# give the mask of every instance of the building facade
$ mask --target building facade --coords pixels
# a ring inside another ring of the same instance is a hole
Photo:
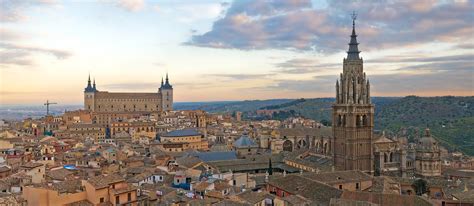
[[[354,15],[352,33],[347,57],[343,61],[343,73],[340,74],[340,79],[336,83],[336,102],[332,105],[333,115],[333,151],[335,168],[338,170],[359,170],[373,174],[374,163],[372,142],[373,144],[374,110],[374,106],[371,102],[370,95],[370,85],[363,68],[363,60],[359,56],[357,37],[355,30],[355,17]]]
[[[425,134],[417,143],[416,147],[415,170],[415,175],[425,177],[430,177],[441,176],[441,154],[439,146],[437,141],[432,137],[429,129],[426,129]]]
[[[155,93],[119,93],[103,91],[97,91],[95,80],[92,85],[90,77],[89,77],[87,86],[84,91],[84,109],[93,112],[150,112],[171,111],[173,108],[173,88],[169,81],[168,75],[166,75],[166,82],[162,80],[160,89]]]

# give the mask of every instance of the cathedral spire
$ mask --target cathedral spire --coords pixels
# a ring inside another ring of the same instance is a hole
[[[94,91],[97,91],[96,86],[95,77],[93,80],[93,87]]]
[[[168,72],[167,74],[166,72],[166,84],[169,84]]]
[[[347,52],[347,59],[350,60],[356,60],[360,59],[359,56],[360,50],[359,52],[358,47],[357,36],[355,30],[355,21],[357,17],[357,15],[354,11],[352,15],[353,24],[352,33],[350,37],[351,37],[351,39],[349,45],[349,49]]]
[[[163,78],[163,76],[161,82],[161,87],[163,87],[164,83]]]

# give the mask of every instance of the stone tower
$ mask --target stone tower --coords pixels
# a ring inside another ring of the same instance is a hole
[[[374,170],[373,147],[374,108],[370,98],[370,84],[363,70],[363,60],[359,56],[357,37],[355,30],[355,21],[356,17],[354,13],[353,18],[353,24],[352,33],[347,56],[343,61],[343,71],[340,75],[340,79],[336,83],[336,102],[332,105],[333,113],[333,142],[334,152],[333,150],[334,163],[336,170],[360,170],[372,174]]]
[[[91,83],[90,74],[88,78],[88,83],[85,89],[84,90],[84,108],[87,110],[93,111],[95,104],[95,94],[97,91],[95,82],[95,78],[92,86]]]
[[[169,82],[168,74],[166,74],[166,78],[164,83],[162,79],[162,81],[161,86],[159,90],[162,96],[162,105],[163,111],[169,111],[173,110],[173,88],[171,84]]]

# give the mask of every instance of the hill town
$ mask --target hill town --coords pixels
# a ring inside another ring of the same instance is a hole
[[[84,92],[84,108],[79,110],[67,111],[60,115],[49,115],[39,118],[30,118],[19,121],[2,121],[0,138],[0,202],[4,205],[360,205],[474,205],[474,158],[457,151],[448,151],[433,136],[428,127],[418,136],[410,139],[403,135],[389,135],[382,131],[375,131],[374,113],[377,109],[371,101],[371,83],[363,68],[363,61],[359,53],[354,15],[348,52],[343,61],[342,72],[335,86],[335,97],[331,110],[331,125],[302,117],[290,117],[279,120],[272,119],[254,120],[245,119],[239,111],[228,113],[209,113],[202,110],[173,110],[173,96],[174,90],[171,79],[166,75],[156,93],[131,93],[100,91],[100,85],[89,77]]]

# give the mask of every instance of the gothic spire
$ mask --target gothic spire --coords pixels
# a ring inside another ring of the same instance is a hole
[[[166,73],[166,78],[164,83],[164,85],[162,80],[162,87],[160,88],[165,89],[172,89],[172,87],[170,83],[169,82],[168,73]]]
[[[93,87],[94,91],[97,91],[96,86],[95,77],[93,80]]]
[[[92,85],[91,86],[91,81],[90,74],[89,74],[87,87],[86,87],[84,91],[87,92],[93,92],[94,91]]]
[[[356,13],[354,11],[352,15],[353,24],[352,33],[350,37],[351,37],[351,39],[349,45],[349,49],[347,52],[347,59],[350,60],[356,60],[360,59],[359,56],[360,50],[359,52],[358,47],[357,36],[355,30],[355,21],[357,17]]]
[[[161,87],[163,87],[164,83],[163,78],[163,76],[161,82]]]

